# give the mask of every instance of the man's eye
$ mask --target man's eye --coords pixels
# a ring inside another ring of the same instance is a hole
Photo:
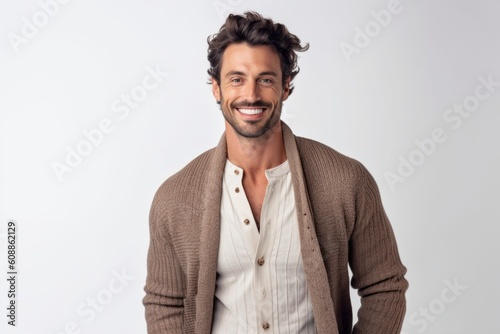
[[[231,79],[231,82],[236,83],[240,83],[241,81],[241,79],[239,78],[235,78]]]
[[[267,84],[269,84],[273,83],[273,80],[269,78],[264,78],[260,79],[260,82]]]

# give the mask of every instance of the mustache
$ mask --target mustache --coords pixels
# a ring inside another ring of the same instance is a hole
[[[231,104],[231,107],[234,108],[252,107],[255,108],[268,108],[272,107],[271,103],[266,102],[264,101],[250,102],[246,101],[242,101],[242,102],[235,103],[237,102]]]

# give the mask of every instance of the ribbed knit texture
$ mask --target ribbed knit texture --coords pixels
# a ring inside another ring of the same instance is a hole
[[[299,227],[302,259],[311,298],[315,322],[319,334],[392,334],[400,333],[405,311],[405,294],[408,284],[404,277],[406,270],[400,260],[393,232],[383,208],[375,181],[362,164],[318,142],[294,136],[286,124],[282,123],[286,153],[291,169]],[[144,301],[149,334],[172,333],[210,333],[215,289],[217,261],[220,233],[219,226],[222,177],[226,160],[226,143],[224,134],[217,147],[202,154],[162,184],[155,195],[150,212],[150,246],[148,256],[148,271]],[[352,286],[358,290],[362,304],[358,314],[358,323],[352,328],[352,312],[349,294],[349,264],[353,273]]]

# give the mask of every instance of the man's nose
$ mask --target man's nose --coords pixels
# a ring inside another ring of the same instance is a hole
[[[244,94],[243,98],[246,100],[250,103],[252,103],[256,102],[260,100],[259,90],[258,85],[254,82],[248,81],[245,86],[244,89]]]

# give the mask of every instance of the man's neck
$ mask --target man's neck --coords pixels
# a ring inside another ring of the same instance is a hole
[[[240,136],[226,121],[226,129],[227,151],[229,161],[243,169],[247,177],[254,180],[263,176],[265,170],[278,166],[286,160],[286,155],[282,132],[281,121],[278,121],[274,127],[260,137],[256,138],[248,138]]]

